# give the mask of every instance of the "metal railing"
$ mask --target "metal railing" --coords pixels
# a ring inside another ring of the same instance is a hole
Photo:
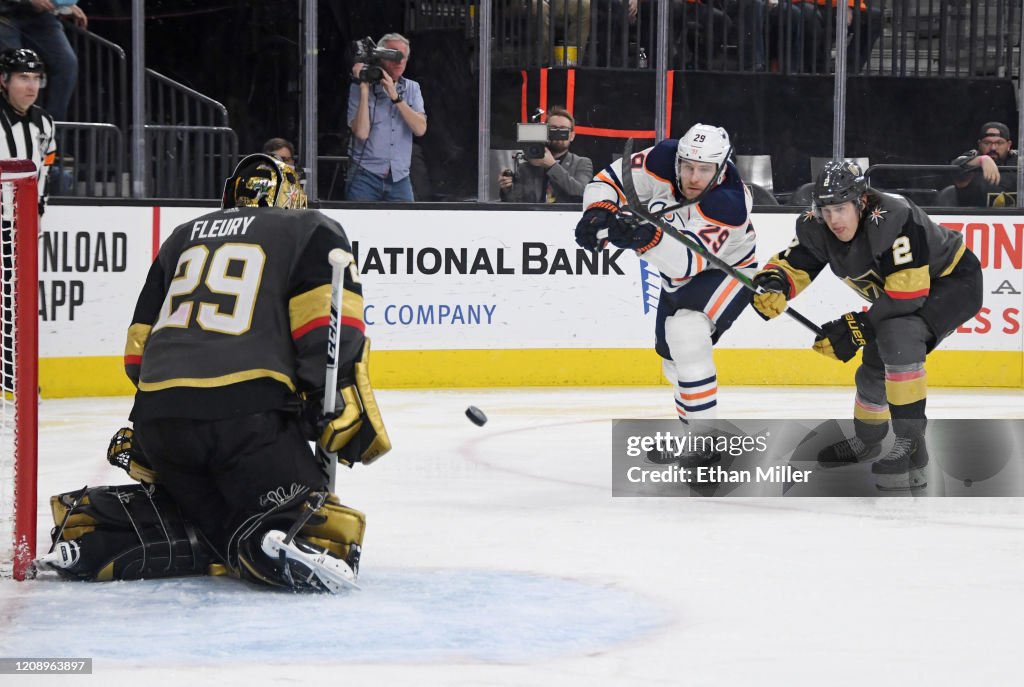
[[[64,171],[53,189],[53,195],[130,196],[130,183],[125,183],[129,152],[124,145],[125,135],[131,128],[129,116],[128,58],[123,48],[97,35],[68,24],[65,30],[79,63],[78,85],[69,105],[69,121],[57,124],[58,151]],[[146,69],[146,137],[151,163],[148,170],[152,195],[156,197],[218,197],[220,181],[228,176],[237,159],[238,144],[236,134],[229,127],[228,111],[224,105],[152,69]]]
[[[494,0],[492,32],[493,66],[532,68],[545,66],[654,69],[658,3],[668,1],[670,22],[669,68],[693,71],[737,72],[832,73],[835,56],[835,7],[830,3],[754,0],[638,0],[635,14],[630,15],[628,0]],[[940,77],[1013,77],[1019,72],[1021,0],[860,0],[850,10],[847,56],[849,74]],[[468,37],[476,36],[477,3],[471,0],[406,0],[406,22],[409,29],[462,28]]]
[[[58,177],[58,183],[50,185],[50,194],[57,196],[76,196],[117,197],[129,195],[128,180],[124,165],[125,154],[121,130],[112,124],[97,123],[55,122],[55,132],[59,156],[57,164],[61,171]]]
[[[149,153],[150,196],[160,198],[220,198],[222,181],[230,175],[238,159],[238,139],[234,130],[226,127],[169,125],[145,125],[146,146]]]
[[[208,127],[225,127],[229,126],[227,109],[223,104],[196,91],[154,70],[146,68],[146,97],[146,108],[148,121],[155,124]]]
[[[127,80],[127,60],[125,51],[118,45],[99,36],[66,22],[65,32],[78,59],[79,71],[78,82],[69,104],[67,119],[76,122],[94,122],[110,124],[123,129],[127,126],[129,99]]]

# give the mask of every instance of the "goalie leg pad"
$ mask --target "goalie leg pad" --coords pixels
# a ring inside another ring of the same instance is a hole
[[[50,535],[55,546],[61,542],[76,542],[79,558],[67,567],[42,565],[68,578],[95,581],[148,579],[176,576],[205,574],[214,559],[213,552],[190,523],[182,517],[176,505],[161,491],[151,486],[134,485],[98,487],[52,496],[50,502],[55,525]]]

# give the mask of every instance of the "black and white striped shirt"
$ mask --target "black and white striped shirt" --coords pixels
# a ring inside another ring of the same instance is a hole
[[[18,114],[5,97],[0,97],[0,155],[0,159],[28,159],[34,162],[39,171],[38,182],[40,212],[45,208],[47,173],[56,158],[56,145],[54,120],[44,109],[35,105],[31,106],[25,115]]]

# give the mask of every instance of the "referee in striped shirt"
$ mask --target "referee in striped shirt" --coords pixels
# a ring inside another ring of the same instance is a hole
[[[34,162],[38,170],[39,214],[43,213],[45,207],[47,174],[56,156],[53,118],[44,110],[35,104],[41,88],[45,87],[45,68],[37,53],[29,49],[6,49],[0,55],[0,159],[28,159]],[[5,220],[1,227],[3,284],[0,302],[0,320],[2,324],[2,340],[3,358],[0,373],[0,394],[14,389],[14,372],[12,363],[13,295],[10,277],[13,266],[13,239],[11,228]]]
[[[45,67],[36,52],[29,48],[7,49],[0,54],[0,130],[0,159],[28,159],[35,163],[38,171],[39,213],[44,213],[48,172],[56,157],[56,144],[53,118],[43,109],[35,104],[40,90],[46,85]]]

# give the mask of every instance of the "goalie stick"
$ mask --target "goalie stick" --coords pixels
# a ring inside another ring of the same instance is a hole
[[[344,274],[353,260],[352,254],[336,247],[327,255],[332,269],[330,320],[328,334],[326,373],[323,404],[323,412],[326,417],[334,412],[337,396],[338,370],[338,355],[343,308]],[[329,453],[317,443],[317,451],[323,454],[327,460],[328,490],[333,493],[335,488],[337,468],[337,457],[335,453]]]
[[[621,178],[623,194],[626,200],[626,209],[635,216],[660,228],[664,234],[680,242],[690,250],[699,254],[714,266],[740,282],[743,286],[757,294],[766,293],[766,290],[753,284],[751,279],[707,249],[703,245],[690,240],[662,218],[649,212],[639,201],[632,176],[633,138],[628,138],[624,147],[622,159],[623,163]],[[822,329],[813,322],[792,308],[788,306],[784,312],[820,337],[824,337]]]

